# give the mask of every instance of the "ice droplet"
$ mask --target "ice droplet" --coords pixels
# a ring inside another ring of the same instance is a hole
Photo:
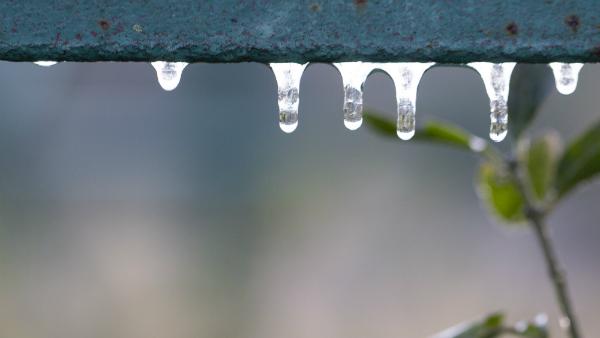
[[[178,85],[181,79],[181,76],[184,69],[188,64],[184,62],[173,62],[158,61],[150,63],[155,69],[157,73],[158,82],[165,91],[171,91],[175,89]]]
[[[539,313],[541,314],[536,315],[534,319],[534,324],[539,327],[546,327],[548,323],[548,318],[547,314],[543,313]]]
[[[398,114],[397,123],[397,136],[403,140],[409,140],[414,136],[416,120],[415,115],[416,110],[417,90],[421,79],[425,71],[436,63],[379,63],[374,66],[384,71],[392,78],[396,88],[397,110]]]
[[[271,63],[270,66],[275,76],[278,87],[279,124],[282,131],[286,133],[291,133],[297,128],[298,124],[299,91],[300,81],[304,70],[308,64],[286,63]]]
[[[528,324],[526,321],[522,320],[515,323],[514,327],[516,331],[520,333],[524,333],[527,330]]]
[[[57,64],[57,62],[55,61],[37,61],[33,63],[39,66],[45,67],[49,67]]]
[[[568,95],[573,93],[576,89],[578,83],[578,79],[579,73],[584,64],[581,63],[550,63],[549,65],[552,69],[554,74],[556,86],[558,92],[564,95]]]
[[[352,130],[358,129],[362,125],[363,105],[363,86],[368,76],[372,69],[368,64],[360,62],[344,62],[342,63],[335,63],[333,64],[341,74],[344,88],[344,104],[343,108],[344,116],[344,123],[347,129]]]
[[[486,141],[479,137],[475,136],[474,136],[469,139],[469,148],[473,151],[478,153],[483,151],[485,150],[487,146]]]
[[[508,105],[507,107],[511,75],[516,63],[513,62],[501,63],[476,62],[467,64],[476,70],[480,75],[483,80],[490,102],[491,112],[490,117],[491,121],[490,130],[490,138],[496,142],[500,142],[506,137],[508,129]]]
[[[571,321],[568,317],[564,316],[560,318],[559,319],[559,326],[564,330],[568,330],[571,325]]]

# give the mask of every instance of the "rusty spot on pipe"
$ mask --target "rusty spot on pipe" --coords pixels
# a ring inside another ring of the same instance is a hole
[[[359,10],[364,10],[367,4],[367,0],[353,0],[354,4],[357,8]]]
[[[105,31],[109,29],[110,27],[110,23],[106,20],[100,20],[98,23],[102,30],[106,30]]]
[[[518,27],[516,23],[514,22],[510,22],[505,28],[508,34],[509,35],[513,36],[518,34]]]
[[[577,32],[578,29],[580,25],[580,20],[578,16],[576,15],[570,15],[565,18],[565,24],[570,27],[570,28],[573,32]]]

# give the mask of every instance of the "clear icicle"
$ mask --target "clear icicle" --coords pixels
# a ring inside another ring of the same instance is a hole
[[[409,140],[415,135],[417,89],[423,74],[428,69],[436,63],[381,63],[379,64],[374,64],[376,68],[383,70],[391,76],[396,88],[397,110],[398,115],[397,122],[397,136],[403,140]]]
[[[178,85],[181,79],[181,76],[184,69],[188,64],[184,62],[173,62],[158,61],[150,63],[155,69],[157,73],[158,82],[165,91],[171,91],[175,89]]]
[[[508,100],[510,81],[511,75],[516,63],[512,62],[499,64],[484,62],[468,63],[468,65],[476,70],[480,75],[483,80],[490,102],[491,112],[490,117],[491,121],[490,130],[490,138],[496,142],[500,142],[506,137],[508,129],[508,108],[507,104]]]
[[[270,66],[275,76],[278,87],[279,124],[282,131],[286,133],[291,133],[297,128],[298,124],[299,91],[300,81],[304,70],[308,64],[286,63],[271,63]]]
[[[579,73],[584,64],[581,63],[550,63],[549,65],[552,69],[554,74],[556,87],[560,94],[567,95],[572,94],[576,89],[578,83],[578,79]]]
[[[342,77],[344,89],[344,104],[343,108],[344,116],[344,123],[347,129],[352,130],[358,129],[362,125],[363,105],[363,86],[372,68],[367,64],[360,62],[345,62],[343,63],[336,63],[332,64],[338,69]]]
[[[37,61],[33,63],[39,66],[45,67],[49,67],[57,64],[57,62],[55,61]]]

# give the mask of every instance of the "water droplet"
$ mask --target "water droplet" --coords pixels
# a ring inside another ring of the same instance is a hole
[[[490,130],[490,138],[496,142],[500,142],[506,137],[508,129],[508,107],[507,105],[509,92],[509,88],[511,75],[516,63],[512,62],[499,64],[484,62],[468,63],[468,65],[476,70],[480,75],[483,80],[490,102],[491,112],[490,117],[491,121]]]
[[[560,318],[559,319],[559,325],[563,330],[567,330],[571,326],[571,322],[569,318],[565,316],[564,316]]]
[[[39,66],[45,67],[49,67],[57,64],[57,62],[55,61],[37,61],[33,63]]]
[[[486,147],[487,146],[486,141],[479,137],[475,136],[474,136],[469,139],[469,146],[471,150],[478,153],[484,151]]]
[[[171,91],[175,89],[178,85],[181,79],[181,76],[184,69],[188,64],[184,62],[171,62],[158,61],[150,63],[155,69],[157,73],[158,82],[165,91]]]
[[[527,330],[528,324],[526,321],[522,320],[515,323],[514,327],[516,331],[520,333],[524,333]]]
[[[398,114],[397,123],[397,136],[403,140],[409,140],[414,136],[415,132],[416,119],[415,115],[416,111],[417,89],[424,72],[436,63],[380,63],[374,64],[375,68],[385,71],[392,79],[396,88],[397,110]]]
[[[556,87],[560,94],[567,95],[572,94],[576,89],[578,83],[578,79],[579,73],[584,64],[581,63],[550,63],[549,65],[552,69],[554,74]]]
[[[289,134],[295,131],[298,125],[298,121],[293,122],[290,123],[280,122],[280,129],[284,132]]]
[[[270,66],[275,76],[278,87],[279,124],[282,131],[286,133],[291,133],[297,128],[298,124],[299,91],[300,81],[304,70],[308,64],[286,63],[271,63]]]
[[[344,124],[348,130],[356,130],[362,125],[363,105],[363,86],[368,76],[372,69],[368,64],[360,62],[345,62],[343,63],[336,63],[332,64],[338,69],[342,77],[344,88],[344,104],[343,108],[344,116]]]
[[[344,124],[346,128],[353,131],[359,129],[362,124],[362,118],[358,119],[360,120],[353,121],[346,119],[344,120]]]
[[[539,327],[546,327],[548,323],[548,318],[547,314],[543,313],[539,313],[541,314],[536,315],[534,319],[534,324]]]

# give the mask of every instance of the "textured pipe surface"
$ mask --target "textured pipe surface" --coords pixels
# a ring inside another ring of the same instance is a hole
[[[52,60],[65,61],[143,61],[232,62],[249,61],[266,62],[400,61],[433,61],[443,63],[463,63],[475,61],[564,62],[600,62],[600,6],[597,0],[499,0],[493,1],[471,0],[378,0],[277,0],[52,0],[2,0],[0,4],[0,59],[16,61]]]

